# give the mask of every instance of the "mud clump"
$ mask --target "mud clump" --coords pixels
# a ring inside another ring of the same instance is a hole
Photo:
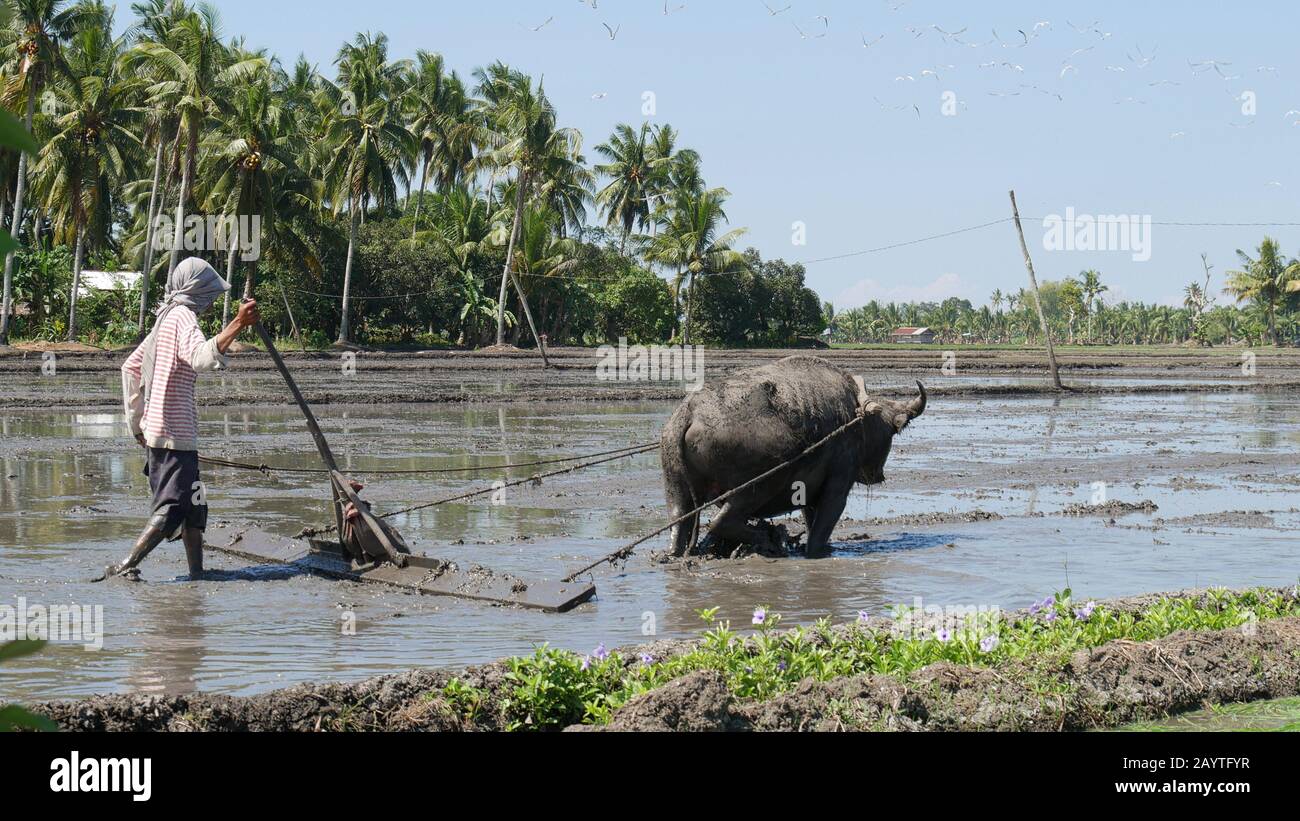
[[[689,674],[634,698],[616,712],[612,720],[604,729],[612,731],[694,731],[736,731],[748,729],[750,723],[737,708],[736,700],[728,688],[725,677],[719,671],[705,670]]]
[[[1150,500],[1145,500],[1135,503],[1116,500],[1111,500],[1104,503],[1096,504],[1077,503],[1066,506],[1061,510],[1059,515],[1076,517],[1083,516],[1121,516],[1135,513],[1150,514],[1158,510],[1158,506]]]
[[[1224,511],[1213,513],[1204,513],[1167,519],[1159,518],[1155,520],[1155,524],[1161,526],[1178,526],[1197,527],[1214,526],[1249,529],[1272,529],[1276,527],[1274,517],[1262,511]]]
[[[295,731],[412,729],[463,729],[441,714],[436,705],[429,704],[428,692],[448,676],[424,671],[410,671],[402,674],[371,679],[352,685],[330,683],[319,685],[300,685],[252,697],[199,693],[179,696],[129,695],[94,696],[83,700],[50,702],[35,709],[57,722],[62,729],[77,731]]]

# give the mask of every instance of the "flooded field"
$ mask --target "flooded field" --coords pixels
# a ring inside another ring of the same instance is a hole
[[[8,376],[10,407],[0,409],[0,603],[103,605],[104,641],[99,651],[63,644],[5,666],[5,696],[29,700],[122,691],[258,693],[300,681],[353,680],[414,667],[453,667],[528,651],[541,642],[581,651],[695,634],[699,609],[717,606],[721,617],[747,622],[754,605],[765,604],[795,624],[827,616],[838,622],[921,597],[928,603],[1020,607],[1058,588],[1097,598],[1209,585],[1289,584],[1300,578],[1300,396],[1290,390],[1189,391],[1148,374],[1115,374],[1109,379],[1154,380],[1173,392],[934,396],[925,414],[896,440],[883,486],[855,489],[829,559],[745,560],[664,566],[650,560],[667,537],[647,543],[624,567],[594,570],[597,598],[564,615],[500,608],[335,581],[210,554],[211,580],[188,582],[180,543],[164,545],[143,566],[144,583],[87,581],[127,550],[146,517],[148,494],[141,453],[129,440],[115,397],[114,371],[96,368],[42,381],[41,376]],[[532,371],[457,372],[474,402],[349,401],[364,387],[334,388],[321,372],[304,378],[309,393],[336,392],[318,416],[345,469],[368,482],[366,497],[383,511],[530,474],[524,470],[432,477],[367,475],[368,470],[484,465],[552,458],[654,441],[674,404],[672,397],[592,397],[530,401],[518,386],[543,378]],[[417,552],[536,578],[557,579],[665,521],[658,454],[648,453],[507,491],[498,505],[485,498],[435,507],[392,520]],[[283,394],[270,372],[258,370],[201,383],[201,437],[207,455],[285,466],[319,466],[298,412],[286,405],[220,404],[232,397]],[[328,520],[328,489],[320,476],[204,468],[213,520],[252,524],[286,535]],[[867,384],[903,390],[919,367],[869,374]],[[978,384],[1035,379],[1031,374],[984,374]],[[580,387],[577,376],[562,371],[547,378]],[[341,629],[355,615],[355,635]]]

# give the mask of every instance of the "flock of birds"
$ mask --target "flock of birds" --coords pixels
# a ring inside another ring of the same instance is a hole
[[[977,62],[977,72],[1016,81],[985,93],[991,97],[1008,98],[1036,92],[1063,103],[1069,90],[1067,82],[1097,68],[1111,74],[1133,76],[1149,90],[1182,85],[1185,80],[1141,76],[1156,64],[1158,47],[1152,46],[1149,52],[1139,45],[1123,52],[1125,60],[1096,64],[1099,48],[1112,38],[1112,32],[1105,30],[1099,20],[1080,26],[1066,19],[1066,26],[1080,38],[1051,70],[1057,83],[1055,88],[1024,81],[1028,60],[1019,58],[1019,54],[1036,55],[1046,49],[1046,39],[1031,52],[1019,51],[1036,46],[1044,35],[1055,30],[1052,21],[1042,19],[1003,37],[993,28],[987,38],[978,39],[968,34],[969,26],[949,30],[939,25],[906,25],[901,32],[913,41],[929,36],[939,38],[945,45],[976,50],[991,58]],[[1232,89],[1231,83],[1243,80],[1243,70],[1235,67],[1230,60],[1216,59],[1186,60],[1187,69],[1193,79],[1207,75],[1222,82],[1224,91],[1238,103],[1245,119],[1228,121],[1233,128],[1247,128],[1255,124],[1252,91]],[[790,26],[800,40],[821,40],[831,32],[832,18],[821,13],[801,24],[790,13]],[[941,84],[945,75],[959,71],[957,65],[942,63],[895,75],[892,82],[901,84],[916,83],[931,79]],[[915,102],[891,105],[873,97],[882,110],[910,112],[922,118],[922,107]],[[773,5],[766,0],[756,0],[770,18],[779,18],[793,11],[793,4]],[[887,38],[886,33],[859,34],[862,48],[870,51]],[[665,17],[686,10],[686,5],[663,0],[662,12]],[[1116,105],[1147,105],[1150,100],[1135,96],[1126,96],[1113,100]],[[1259,65],[1249,72],[1250,77],[1280,74],[1275,66]],[[1300,109],[1289,109],[1282,117],[1293,126],[1300,126]],[[622,26],[601,22],[609,40],[616,40]],[[891,12],[901,11],[911,0],[883,0]],[[553,22],[553,16],[534,26],[519,24],[530,31],[539,32]],[[947,104],[968,109],[968,104],[949,91]],[[600,0],[578,0],[598,12]],[[1171,141],[1186,137],[1186,131],[1179,130],[1169,133]],[[605,99],[607,92],[592,93],[592,100]],[[1281,187],[1281,183],[1270,181],[1269,187]]]

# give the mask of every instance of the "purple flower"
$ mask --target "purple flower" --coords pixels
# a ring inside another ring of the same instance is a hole
[[[753,613],[752,622],[755,625],[763,625],[766,620],[766,613],[765,609],[760,607],[755,609]]]
[[[591,658],[588,656],[584,656],[581,665],[580,670],[584,671],[588,670],[591,664]]]
[[[650,665],[654,662],[654,658],[651,654],[647,653],[642,653],[640,656],[640,660],[642,664],[646,665]]]
[[[1052,623],[1056,621],[1058,615],[1056,609],[1046,611],[1044,618],[1048,623]]]
[[[1000,643],[1000,639],[995,635],[991,635],[982,639],[980,643],[980,648],[982,652],[989,653],[996,649]]]
[[[1089,620],[1095,609],[1096,605],[1094,601],[1089,601],[1084,606],[1075,609],[1074,614],[1077,619],[1084,621]]]
[[[858,610],[858,617],[857,621],[860,623],[867,623],[869,619],[869,613],[865,610]]]
[[[785,672],[787,668],[787,664],[784,660],[778,661],[777,669],[781,672]]]
[[[1036,601],[1030,606],[1029,611],[1031,615],[1052,608],[1055,602],[1054,597],[1049,596],[1040,601]]]
[[[609,656],[609,653],[602,642],[595,649],[592,654],[597,660],[602,661],[606,660]]]
[[[951,632],[946,627],[940,626],[935,630],[935,638],[941,642],[948,642],[951,638]]]

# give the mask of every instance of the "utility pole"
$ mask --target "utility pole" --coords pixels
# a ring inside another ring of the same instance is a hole
[[[1013,217],[1026,267],[1042,331],[1045,339],[1051,376],[1054,386],[1057,390],[1064,390],[1060,377],[1049,327],[1043,309],[1037,281],[1031,258],[1024,236],[1014,190],[1010,190],[1009,194],[1013,212]]]

